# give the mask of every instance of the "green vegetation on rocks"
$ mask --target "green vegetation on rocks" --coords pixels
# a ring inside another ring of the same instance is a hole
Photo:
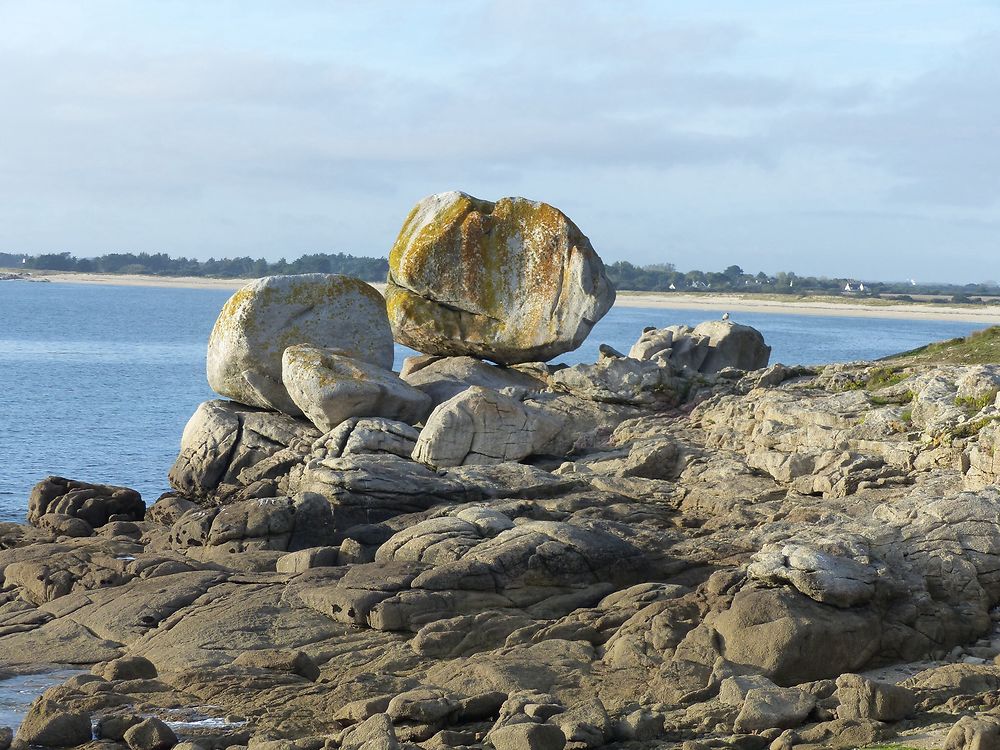
[[[886,357],[884,360],[908,364],[927,363],[932,364],[989,364],[1000,363],[1000,326],[992,326],[983,330],[974,332],[968,336],[933,343],[908,351]]]

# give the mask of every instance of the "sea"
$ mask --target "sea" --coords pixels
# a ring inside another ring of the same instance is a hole
[[[167,472],[176,455],[183,426],[200,402],[214,397],[205,380],[205,347],[217,313],[232,291],[222,290],[0,281],[0,521],[23,521],[31,486],[47,475],[133,487],[150,503],[168,489]],[[981,326],[965,322],[734,312],[733,320],[759,328],[772,348],[772,363],[815,364],[877,358],[936,340],[965,335]],[[570,364],[595,361],[601,342],[626,352],[645,327],[696,323],[719,315],[703,310],[615,307],[599,322],[581,348],[556,360]],[[411,351],[397,347],[397,366]]]

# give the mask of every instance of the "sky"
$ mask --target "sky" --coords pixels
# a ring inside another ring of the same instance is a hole
[[[747,270],[886,280],[978,282],[1000,277],[1000,0],[812,0],[696,0],[589,2],[582,0],[419,0],[372,2],[220,0],[0,0],[0,251],[34,253],[68,251],[83,257],[118,251],[164,252],[191,257],[295,257],[311,251],[385,256],[412,204],[428,194],[458,189],[488,200],[515,194],[555,205],[576,221],[606,262],[673,263],[680,269],[720,270],[735,263]]]

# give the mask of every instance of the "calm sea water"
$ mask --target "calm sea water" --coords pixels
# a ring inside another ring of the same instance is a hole
[[[204,376],[205,345],[214,320],[230,291],[46,283],[1,282],[0,293],[0,520],[23,520],[31,486],[47,474],[135,487],[149,503],[168,488],[166,474],[175,456],[183,425],[199,403],[213,397]],[[967,323],[738,313],[734,319],[757,327],[773,347],[772,362],[808,364],[874,358],[936,340],[966,334],[977,327]],[[600,342],[627,351],[645,325],[692,324],[718,316],[714,312],[666,309],[615,308],[598,324],[583,348],[560,359],[568,363],[595,360]],[[397,360],[407,353],[400,347]]]

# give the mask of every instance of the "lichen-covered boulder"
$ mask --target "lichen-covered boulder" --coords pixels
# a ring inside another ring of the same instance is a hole
[[[393,344],[383,299],[376,289],[360,280],[336,274],[316,274],[273,276],[260,279],[240,289],[225,304],[210,335],[207,356],[208,384],[219,394],[244,404],[300,416],[302,412],[290,398],[282,382],[282,354],[289,346],[304,344],[337,349],[350,356],[389,369],[393,361]]]
[[[307,345],[298,345],[286,348],[282,358],[282,380],[292,400],[319,429],[326,432],[354,417],[381,417],[413,424],[423,421],[432,409],[431,397],[406,383],[392,371],[346,355],[338,350],[325,349]]]
[[[587,237],[560,211],[550,205],[521,198],[502,198],[494,204],[456,191],[423,198],[411,211],[391,251],[386,301],[390,321],[396,340],[426,354],[478,356],[502,364],[543,361],[577,348],[614,302],[615,294],[601,261]]]

